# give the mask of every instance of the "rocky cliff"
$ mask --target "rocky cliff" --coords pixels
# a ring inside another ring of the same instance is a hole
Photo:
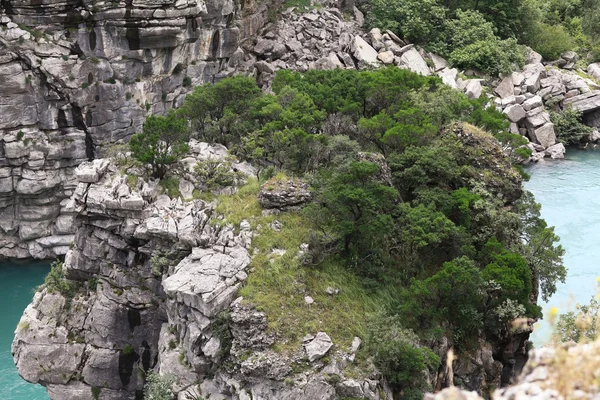
[[[109,150],[107,145],[128,137],[140,129],[147,115],[163,112],[182,103],[185,95],[194,86],[235,73],[243,59],[239,46],[243,41],[253,37],[266,20],[268,4],[251,1],[170,1],[44,2],[7,0],[0,3],[0,183],[0,257],[25,258],[49,258],[65,254],[74,235],[73,215],[64,208],[77,184],[73,169],[82,162]]]
[[[76,234],[72,248],[67,253],[62,270],[65,280],[58,286],[49,283],[35,295],[18,325],[13,344],[13,353],[19,372],[26,380],[44,385],[53,400],[116,399],[141,399],[145,375],[152,370],[177,377],[176,388],[180,400],[198,394],[215,399],[334,399],[340,396],[380,399],[390,393],[379,375],[349,378],[344,376],[343,369],[354,361],[354,354],[360,345],[358,338],[347,348],[333,342],[325,332],[307,332],[303,346],[285,354],[272,349],[275,338],[267,332],[267,317],[237,297],[238,288],[246,281],[253,234],[244,220],[239,227],[222,224],[214,212],[214,204],[195,199],[187,202],[157,194],[156,183],[129,179],[106,159],[81,164],[75,173],[79,182],[65,208],[75,215]]]
[[[4,83],[0,99],[0,258],[50,258],[65,254],[73,237],[73,215],[64,208],[76,185],[73,169],[82,162],[110,152],[115,142],[126,140],[141,127],[146,116],[180,106],[191,87],[237,73],[253,74],[266,91],[278,69],[296,70],[376,67],[395,65],[425,75],[437,75],[449,86],[462,90],[471,98],[489,96],[511,121],[511,131],[529,137],[533,163],[545,157],[563,158],[564,146],[558,143],[547,109],[573,108],[584,112],[586,121],[593,126],[600,125],[596,116],[600,109],[600,87],[594,81],[600,74],[597,64],[589,67],[590,77],[573,71],[577,55],[569,53],[553,65],[542,65],[540,56],[531,52],[525,70],[497,80],[463,75],[440,57],[423,51],[390,32],[364,31],[362,13],[355,8],[345,13],[334,7],[300,13],[291,8],[283,11],[277,19],[269,21],[269,4],[251,1],[149,2],[39,3],[5,0],[0,5],[0,81]],[[589,138],[595,142],[600,136],[597,132]]]

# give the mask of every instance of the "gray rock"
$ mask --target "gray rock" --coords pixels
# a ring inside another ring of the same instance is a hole
[[[378,54],[376,50],[372,47],[361,37],[356,35],[352,41],[351,46],[351,50],[353,55],[357,61],[358,65],[356,65],[360,68],[368,66],[378,66],[379,62],[377,58]]]
[[[513,81],[511,76],[507,76],[502,79],[500,83],[494,90],[495,93],[502,99],[504,99],[510,96],[514,96],[514,88]]]
[[[505,109],[504,112],[508,117],[511,122],[518,122],[527,116],[526,115],[524,108],[520,105],[516,104],[513,104]]]
[[[465,93],[469,99],[477,99],[481,96],[482,92],[481,80],[477,79],[472,79],[467,81],[464,85],[464,89]]]
[[[547,148],[555,144],[556,142],[556,137],[554,129],[554,124],[550,123],[546,123],[546,124],[538,128],[528,130],[532,140]]]
[[[419,52],[414,48],[412,48],[407,51],[403,53],[400,59],[402,64],[414,72],[418,73],[422,75],[427,76],[432,75],[429,67]]]
[[[564,156],[566,151],[564,146],[562,143],[558,143],[548,147],[545,151],[545,155],[550,157],[552,159],[564,159]]]
[[[600,81],[600,63],[592,63],[587,67],[587,71],[590,76],[599,81]]]
[[[378,53],[377,57],[383,64],[388,65],[393,64],[394,62],[395,57],[393,52],[391,51],[385,51]]]
[[[535,96],[523,102],[522,106],[525,111],[529,111],[535,108],[537,108],[543,106],[543,102],[541,97],[539,96]]]
[[[318,332],[314,339],[304,345],[307,356],[310,362],[313,362],[321,358],[326,355],[333,345],[333,344],[329,336],[324,332]]]
[[[523,73],[525,78],[523,84],[526,88],[528,92],[532,93],[536,93],[540,88],[540,80],[546,76],[546,71],[544,66],[540,63],[534,63],[526,65]]]

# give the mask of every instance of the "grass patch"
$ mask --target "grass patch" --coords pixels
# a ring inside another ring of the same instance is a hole
[[[368,316],[380,310],[387,298],[382,290],[376,294],[365,290],[358,277],[346,270],[337,259],[329,259],[317,268],[302,265],[298,257],[299,245],[305,242],[312,227],[312,222],[300,212],[287,212],[276,215],[263,216],[257,197],[259,186],[257,180],[252,180],[232,196],[220,195],[216,211],[225,217],[225,222],[237,225],[246,218],[254,229],[260,224],[262,228],[253,239],[253,245],[259,252],[253,256],[250,266],[252,271],[240,293],[244,300],[267,314],[269,330],[276,333],[279,340],[275,347],[284,353],[300,348],[304,335],[325,331],[338,346],[349,346],[355,336],[366,338]],[[276,218],[283,226],[280,232],[271,229],[270,225]],[[326,294],[327,287],[340,288],[340,293],[333,296]],[[287,249],[286,255],[278,256],[272,254],[273,249]],[[316,301],[309,306],[304,300],[305,296],[310,296]]]
[[[174,198],[181,197],[181,194],[179,190],[179,179],[175,178],[168,178],[160,180],[160,185],[163,189],[163,193],[167,194],[169,197]]]

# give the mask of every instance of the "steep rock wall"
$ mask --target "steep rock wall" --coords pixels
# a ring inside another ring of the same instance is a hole
[[[124,400],[141,399],[145,374],[152,370],[177,377],[176,389],[179,400],[186,400],[188,395],[201,393],[205,398],[230,400],[247,399],[333,400],[341,396],[366,398],[376,400],[392,395],[378,373],[367,379],[345,378],[341,370],[353,360],[360,341],[350,349],[338,348],[324,332],[309,332],[304,345],[289,357],[273,351],[274,338],[267,333],[267,316],[236,298],[238,289],[247,278],[252,233],[246,225],[240,223],[239,232],[233,226],[214,223],[213,206],[200,200],[185,202],[158,194],[154,185],[140,180],[133,184],[104,159],[83,163],[77,170],[78,185],[66,208],[75,214],[76,232],[74,246],[66,255],[63,270],[69,281],[69,289],[49,286],[38,292],[23,314],[16,331],[12,351],[19,373],[28,381],[45,385],[52,400],[93,400],[95,392],[99,399]],[[228,340],[213,327],[224,309],[231,315],[226,327],[231,335]],[[228,363],[222,363],[226,346],[231,348]],[[339,374],[342,378],[337,381],[327,381],[328,374]]]
[[[233,74],[244,59],[239,44],[256,34],[266,21],[268,4],[249,1],[237,3],[232,0],[186,1],[53,1],[46,2],[3,0],[0,4],[0,155],[0,258],[49,258],[65,254],[73,237],[73,216],[64,207],[75,186],[74,168],[83,161],[109,151],[108,145],[139,131],[147,115],[164,112],[181,104],[185,96],[194,86]]]

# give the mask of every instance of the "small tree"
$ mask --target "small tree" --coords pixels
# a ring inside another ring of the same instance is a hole
[[[187,141],[189,138],[188,129],[186,120],[177,116],[173,111],[165,117],[161,116],[152,116],[148,117],[144,124],[142,133],[135,134],[131,139],[129,144],[133,157],[137,160],[150,166],[152,177],[162,179],[165,175],[169,166],[179,159],[189,151],[189,147]]]

